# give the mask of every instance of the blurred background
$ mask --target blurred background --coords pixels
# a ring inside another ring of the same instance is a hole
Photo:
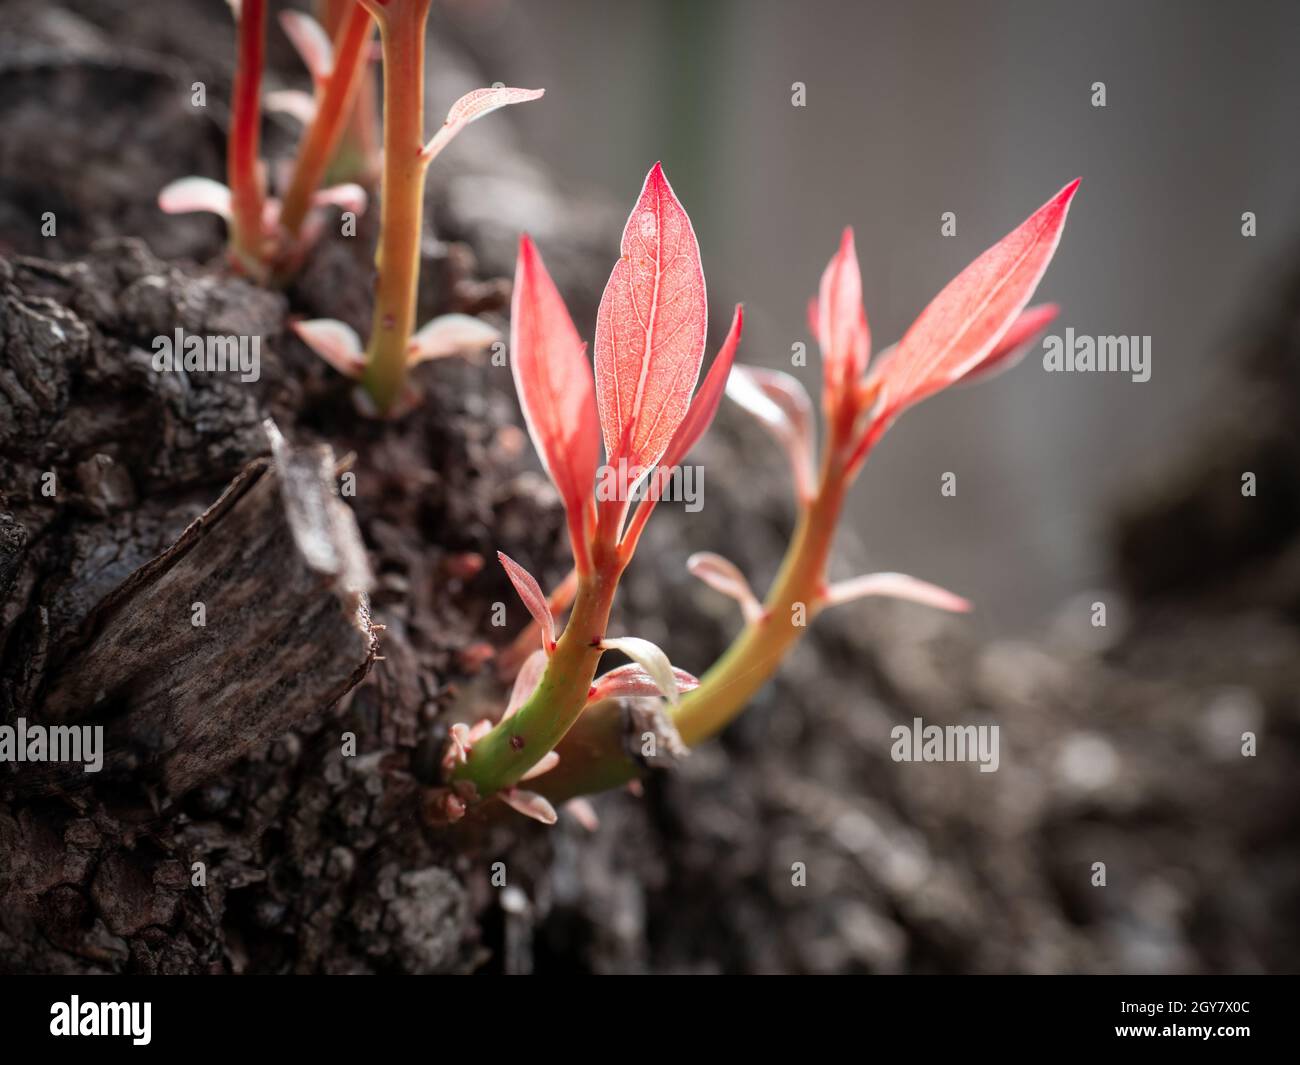
[[[855,227],[875,347],[891,344],[946,282],[1071,178],[1084,177],[1063,242],[1037,297],[1063,305],[1054,333],[1151,336],[1152,375],[1144,384],[1121,374],[1046,374],[1037,348],[1018,371],[981,388],[943,394],[903,418],[873,457],[853,498],[871,565],[921,575],[969,595],[979,604],[975,623],[991,634],[1026,631],[1064,598],[1110,583],[1102,525],[1117,502],[1193,436],[1220,379],[1225,354],[1300,234],[1295,117],[1300,91],[1300,4],[1259,2],[1232,9],[1214,2],[870,2],[739,0],[638,2],[459,0],[436,9],[434,33],[452,36],[478,55],[486,78],[549,89],[544,103],[513,117],[522,142],[574,191],[626,210],[657,157],[690,212],[702,246],[714,320],[742,299],[748,312],[741,359],[788,370],[792,343],[811,344],[805,380],[816,382],[819,362],[805,327],[805,306],[845,224]],[[940,475],[957,473],[957,497],[940,496]],[[1255,212],[1258,236],[1243,238],[1241,215]],[[940,236],[941,214],[956,214],[956,236]],[[806,107],[791,106],[794,82],[806,85]],[[1104,82],[1106,107],[1092,106],[1095,82]],[[781,462],[774,450],[752,461]]]

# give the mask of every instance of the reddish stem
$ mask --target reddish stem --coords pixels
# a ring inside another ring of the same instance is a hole
[[[260,164],[261,89],[265,44],[266,0],[242,0],[237,30],[237,60],[233,94],[233,105],[227,153],[228,185],[231,191],[232,215],[230,234],[230,257],[237,268],[256,277],[264,272],[263,261],[264,243],[263,210],[265,192]]]
[[[313,194],[320,188],[322,179],[338,145],[357,96],[368,61],[367,54],[373,30],[373,20],[362,4],[352,3],[335,38],[334,65],[320,98],[316,114],[301,143],[289,187],[285,195],[280,223],[292,241],[296,239],[310,207]]]

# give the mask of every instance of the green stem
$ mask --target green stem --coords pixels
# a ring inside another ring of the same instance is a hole
[[[741,711],[777,670],[787,651],[800,639],[816,612],[824,588],[826,565],[843,501],[845,484],[838,475],[824,480],[817,497],[803,510],[793,539],[764,605],[764,617],[748,624],[720,659],[705,673],[698,688],[686,694],[675,709],[672,717],[684,743],[691,747],[716,734]]]
[[[381,233],[376,259],[378,273],[373,316],[363,383],[380,414],[387,414],[401,395],[406,375],[409,342],[414,326],[422,229],[424,183],[427,160],[423,155],[425,29],[431,0],[391,0],[384,6],[370,6],[380,25],[384,84],[384,163],[381,192]]]
[[[570,617],[533,695],[512,717],[502,722],[475,744],[467,762],[461,765],[452,777],[473,783],[482,799],[515,782],[559,743],[583,712],[602,651],[598,645],[605,636],[608,619],[622,567],[622,560],[613,555],[581,577]]]
[[[756,692],[773,676],[787,651],[798,641],[816,612],[825,581],[826,565],[848,482],[837,448],[830,448],[824,466],[817,496],[802,509],[795,533],[765,603],[764,618],[747,624],[720,659],[705,673],[698,688],[686,694],[673,712],[673,720],[684,742],[692,747],[720,731],[743,710]],[[641,768],[625,752],[620,703],[611,700],[590,708],[559,744],[560,764],[537,780],[535,789],[553,802],[617,787],[641,774]]]

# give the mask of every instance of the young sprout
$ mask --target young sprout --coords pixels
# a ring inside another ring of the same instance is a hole
[[[229,261],[236,271],[264,283],[276,272],[281,278],[298,264],[305,249],[319,236],[323,207],[336,206],[359,213],[366,207],[366,194],[359,185],[349,184],[320,189],[320,181],[340,135],[359,82],[372,29],[370,15],[354,3],[340,29],[337,52],[322,28],[308,15],[294,11],[282,12],[279,21],[313,75],[314,96],[288,91],[267,94],[267,107],[289,112],[304,122],[306,128],[284,202],[267,195],[266,166],[260,158],[261,92],[265,44],[266,0],[244,0],[231,5],[236,14],[238,43],[232,109],[227,148],[227,185],[203,177],[187,177],[167,185],[159,194],[159,207],[166,213],[212,212],[226,220],[229,232]]]
[[[370,338],[364,352],[355,331],[328,318],[297,323],[295,328],[305,343],[345,374],[361,381],[378,415],[396,414],[413,400],[405,391],[407,369],[418,361],[480,348],[496,339],[495,332],[469,318],[437,319],[414,333],[425,176],[429,164],[468,124],[501,107],[540,98],[544,91],[513,88],[483,88],[465,95],[452,106],[442,127],[429,142],[424,141],[425,31],[431,0],[360,0],[380,27],[384,83],[383,158],[380,241],[376,257],[378,273]]]
[[[623,232],[621,252],[602,297],[596,323],[594,365],[535,246],[526,235],[520,244],[513,297],[510,350],[515,383],[531,438],[564,504],[576,573],[571,615],[559,634],[549,603],[537,582],[518,564],[501,554],[500,561],[536,623],[541,647],[524,662],[505,716],[494,728],[481,721],[449,753],[451,786],[431,794],[428,811],[436,820],[456,820],[471,803],[497,794],[512,807],[548,823],[556,816],[548,801],[518,783],[556,771],[553,749],[588,706],[618,695],[656,693],[674,703],[697,684],[694,678],[672,667],[662,650],[642,638],[609,636],[606,626],[618,583],[662,490],[662,480],[705,432],[718,407],[740,338],[743,317],[738,306],[727,338],[697,393],[695,389],[704,355],[707,315],[704,277],[695,232],[658,163],[648,175]],[[606,651],[616,651],[632,661],[593,684],[596,669]],[[606,466],[598,470],[603,435]]]
[[[228,150],[229,186],[201,177],[184,178],[165,187],[159,195],[159,208],[169,213],[208,211],[221,215],[230,227],[230,261],[237,270],[260,281],[291,275],[322,229],[321,208],[335,206],[358,213],[366,209],[366,191],[354,183],[319,189],[352,113],[363,82],[375,23],[380,31],[384,79],[382,210],[372,328],[366,349],[352,328],[334,319],[299,321],[292,326],[306,345],[345,375],[362,382],[374,410],[383,416],[397,413],[415,400],[404,388],[409,367],[424,360],[477,352],[498,339],[497,331],[468,315],[443,315],[414,332],[423,216],[424,178],[429,165],[465,126],[504,106],[539,99],[544,91],[503,87],[478,89],[456,101],[434,138],[424,142],[425,32],[431,0],[356,0],[344,9],[333,6],[338,28],[333,43],[318,22],[302,12],[284,11],[280,22],[313,76],[313,94],[286,91],[270,94],[267,104],[303,120],[306,128],[282,200],[266,196],[265,166],[259,158],[262,77],[266,0],[231,2],[237,14],[239,46]]]
[[[794,534],[773,586],[761,604],[736,566],[715,554],[694,555],[688,564],[692,573],[739,603],[745,625],[726,653],[668,709],[683,742],[694,746],[729,724],[773,673],[819,610],[866,596],[892,596],[951,611],[969,610],[967,601],[938,587],[901,574],[881,573],[828,584],[826,563],[847,490],[876,442],[905,410],[953,384],[977,379],[1012,367],[1057,312],[1051,305],[1025,309],[1057,247],[1077,182],[1070,183],[1015,230],[976,259],[929,304],[897,344],[870,362],[870,333],[862,302],[860,275],[851,230],[846,230],[810,307],[809,319],[823,355],[823,444],[818,465],[812,403],[801,384],[791,375],[737,365],[726,391],[742,407],[756,416],[782,444],[792,465],[799,515]],[[591,702],[555,750],[561,758],[536,785],[536,800],[552,804],[630,781],[643,771],[624,751],[618,702]],[[459,775],[475,782],[476,748]],[[529,746],[528,757],[534,760],[546,749]],[[500,784],[500,777],[486,774],[486,783]]]

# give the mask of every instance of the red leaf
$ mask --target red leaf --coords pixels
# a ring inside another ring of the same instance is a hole
[[[899,412],[961,379],[990,357],[1004,334],[1026,305],[1042,277],[1059,242],[1068,209],[1080,181],[1071,182],[1016,229],[976,259],[936,296],[908,330],[881,376],[883,394],[882,421],[892,420]]]
[[[960,379],[961,384],[975,383],[997,375],[1016,365],[1027,352],[1029,343],[1060,313],[1057,304],[1041,304],[1025,310],[1018,316],[985,359]],[[894,345],[881,352],[872,366],[863,386],[863,391],[868,392],[891,373],[890,364],[899,349]]]
[[[743,330],[743,308],[737,304],[729,331],[704,380],[662,458],[661,465],[668,467],[678,465],[707,430],[715,416],[725,391]]]
[[[528,571],[502,552],[498,551],[498,557],[520,597],[531,614],[540,626],[544,648],[548,655],[554,650],[556,643],[554,621],[548,602],[537,581]]]
[[[829,393],[837,392],[841,387],[858,379],[865,370],[870,353],[870,335],[862,300],[862,287],[852,228],[847,226],[843,231],[840,246],[823,273],[816,302],[817,314],[816,334],[821,344],[826,387]]]
[[[1018,364],[1028,351],[1032,342],[1057,316],[1059,309],[1056,304],[1042,304],[1027,309],[1018,316],[989,355],[984,360],[961,379],[962,384],[975,383],[1000,374]]]
[[[674,705],[679,701],[680,689],[675,669],[661,648],[649,641],[638,637],[607,638],[600,642],[601,649],[618,651],[628,657],[650,677],[659,691]]]
[[[625,458],[629,467],[652,468],[665,452],[686,413],[702,362],[707,322],[705,285],[696,238],[686,213],[672,191],[659,163],[648,174],[640,198],[630,214],[621,242],[621,254],[604,291],[598,311],[595,344],[595,368],[598,402],[608,461],[613,464]]]
[[[671,478],[673,468],[679,465],[706,431],[714,418],[729,381],[743,326],[743,308],[737,305],[728,334],[705,379],[654,472],[645,498],[639,505],[623,541],[629,550],[634,550],[650,514]]]
[[[584,347],[560,295],[532,241],[525,235],[521,240],[513,294],[510,347],[514,380],[528,428],[537,452],[560,493],[569,514],[571,530],[581,528],[580,516],[591,495],[599,458],[599,425],[591,370]],[[575,539],[575,551],[580,550],[581,535]]]
[[[611,670],[595,681],[588,698],[588,705],[609,698],[657,696],[664,694],[657,681],[641,666],[634,662]],[[697,678],[683,670],[673,667],[678,692],[688,692],[700,686]]]

